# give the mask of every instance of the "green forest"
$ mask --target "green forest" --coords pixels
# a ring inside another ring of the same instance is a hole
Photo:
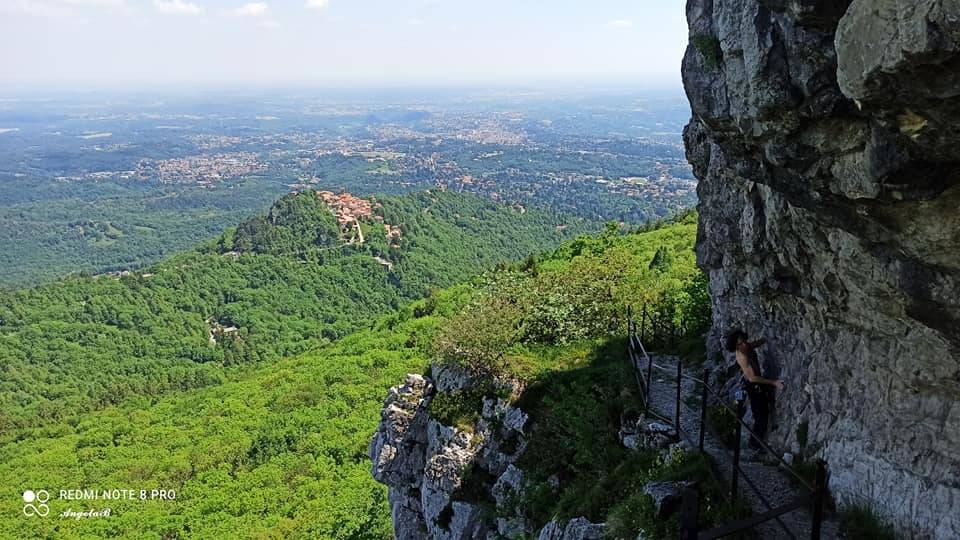
[[[2,297],[0,343],[4,359],[3,430],[0,439],[0,537],[259,538],[391,538],[386,488],[372,480],[367,449],[387,390],[409,372],[425,372],[433,359],[450,357],[448,344],[481,338],[509,353],[501,368],[542,383],[540,396],[551,396],[552,381],[592,364],[590,350],[608,349],[624,332],[624,308],[642,302],[678,318],[702,311],[703,279],[694,264],[695,215],[687,215],[665,227],[628,234],[614,226],[550,249],[549,245],[588,227],[579,223],[557,230],[559,215],[531,210],[524,213],[469,196],[427,192],[379,200],[385,221],[404,224],[399,248],[371,234],[365,244],[343,245],[343,234],[312,196],[291,196],[280,201],[263,217],[252,219],[202,247],[127,277],[74,278]],[[111,508],[111,519],[33,519],[22,517],[20,493],[25,489],[117,489],[174,490],[174,500],[50,501],[51,513]],[[538,517],[566,511],[563,501],[531,501]],[[570,494],[600,480],[586,468]],[[208,338],[212,328],[238,328],[217,334],[215,346]],[[612,400],[606,391],[594,396],[602,408]],[[393,273],[371,257],[391,257]],[[589,435],[570,451],[589,451]],[[498,299],[517,298],[508,314]],[[453,283],[485,268],[489,270],[459,285]],[[593,513],[616,512],[598,506]]]
[[[199,241],[217,237],[223,230],[256,212],[264,210],[278,197],[289,191],[284,185],[251,179],[232,182],[229,186],[215,189],[187,186],[164,186],[110,183],[70,183],[31,177],[23,180],[3,179],[4,192],[0,194],[0,288],[22,287],[47,282],[69,274],[95,273],[144,267],[163,258],[194,247]]]
[[[400,228],[401,235],[387,243],[383,227],[375,219],[362,225],[369,230],[364,244],[351,243],[329,209],[313,194],[288,195],[275,203],[266,216],[253,218],[224,233],[221,238],[137,272],[121,276],[74,277],[17,292],[0,292],[0,357],[4,359],[0,384],[0,437],[15,437],[18,429],[62,420],[77,414],[117,404],[132,396],[149,402],[166,393],[219,384],[231,371],[316,349],[365,325],[370,318],[393,310],[428,293],[432,287],[445,287],[501,262],[517,259],[591,228],[585,221],[548,211],[532,209],[523,212],[476,197],[445,192],[423,192],[379,199],[378,217]]]

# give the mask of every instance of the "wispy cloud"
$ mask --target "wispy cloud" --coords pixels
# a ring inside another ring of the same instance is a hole
[[[329,5],[329,0],[307,0],[306,5],[307,8],[319,10],[326,9]]]
[[[418,26],[425,24],[425,20],[418,18],[410,18],[406,20],[409,25]]]
[[[230,15],[242,17],[262,17],[268,14],[269,9],[267,4],[262,2],[251,2],[229,11]]]
[[[201,15],[204,11],[203,7],[191,2],[186,2],[182,0],[154,0],[154,6],[158,12],[165,14],[176,15]]]
[[[263,28],[270,29],[275,29],[280,28],[281,24],[277,21],[272,19],[268,19],[259,22],[258,25]]]
[[[607,22],[605,26],[615,28],[620,28],[631,27],[634,23],[630,20],[626,19],[618,19]]]

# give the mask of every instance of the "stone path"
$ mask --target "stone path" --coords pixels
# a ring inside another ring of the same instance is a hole
[[[790,481],[790,473],[773,466],[747,460],[751,452],[747,446],[749,434],[744,430],[741,445],[741,468],[768,501],[775,507],[788,503],[803,494],[803,488],[795,488]],[[667,368],[669,372],[653,369],[652,378],[651,406],[653,410],[672,421],[675,413],[676,399],[676,357],[664,356],[654,356],[654,363]],[[681,408],[681,424],[690,442],[695,446],[698,441],[700,422],[699,404],[701,387],[693,381],[684,378],[681,390],[682,402],[694,395],[698,404],[695,410],[684,404]],[[711,457],[722,481],[729,487],[733,458],[733,453],[708,430],[705,437],[704,449]],[[797,539],[809,539],[812,520],[808,508],[800,508],[779,517]],[[751,507],[755,514],[766,512],[767,508],[749,487],[741,474],[739,485],[740,495]],[[755,528],[759,538],[766,539],[790,538],[774,519],[759,525]],[[840,538],[836,521],[828,519],[823,523],[821,539]]]

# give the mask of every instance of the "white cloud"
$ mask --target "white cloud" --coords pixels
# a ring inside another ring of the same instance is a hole
[[[203,13],[203,8],[197,4],[180,0],[154,0],[154,6],[159,13],[175,15],[199,15]]]
[[[281,26],[279,22],[275,20],[271,19],[267,19],[260,22],[258,24],[260,27],[268,29],[276,29]]]
[[[407,21],[408,24],[416,26],[422,25],[426,22],[422,19],[416,18],[409,18]]]
[[[230,11],[230,14],[241,17],[258,17],[265,16],[269,9],[267,4],[262,2],[255,2],[251,3],[248,3]]]
[[[307,0],[306,7],[312,9],[321,10],[327,8],[329,5],[329,0]]]
[[[633,26],[633,22],[631,20],[623,19],[620,19],[611,21],[606,24],[607,27],[614,27],[621,28]]]

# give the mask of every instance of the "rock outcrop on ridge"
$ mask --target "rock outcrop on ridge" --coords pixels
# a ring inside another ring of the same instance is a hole
[[[960,2],[954,0],[688,0],[690,43],[683,62],[684,83],[693,114],[685,133],[686,150],[700,184],[698,263],[709,274],[714,313],[713,349],[722,334],[735,326],[769,340],[762,353],[769,376],[786,378],[788,389],[777,399],[781,426],[771,435],[775,442],[828,460],[831,490],[842,504],[868,504],[904,532],[917,537],[960,538],[960,310]]]
[[[395,537],[399,540],[453,540],[534,537],[543,540],[602,540],[605,526],[580,517],[567,521],[554,520],[537,530],[514,504],[524,488],[524,472],[515,464],[527,446],[528,415],[501,397],[483,397],[481,417],[469,426],[448,426],[431,414],[430,403],[438,393],[474,389],[477,381],[458,367],[433,365],[433,379],[414,374],[408,375],[404,384],[391,389],[381,412],[381,421],[370,444],[373,477],[387,486]],[[521,389],[517,381],[502,381],[504,393],[519,394]]]
[[[404,384],[391,389],[381,413],[381,422],[370,445],[374,479],[388,486],[395,535],[398,540],[490,538],[515,532],[529,532],[529,528],[519,519],[495,519],[488,509],[502,504],[521,487],[522,472],[513,465],[524,448],[522,437],[527,415],[499,398],[484,398],[482,418],[469,428],[446,425],[431,415],[429,405],[436,391],[449,392],[470,386],[472,382],[466,372],[454,367],[436,368],[433,380],[417,375],[408,375]],[[516,441],[510,448],[503,448],[505,441]],[[465,487],[469,489],[470,495],[462,494]]]

